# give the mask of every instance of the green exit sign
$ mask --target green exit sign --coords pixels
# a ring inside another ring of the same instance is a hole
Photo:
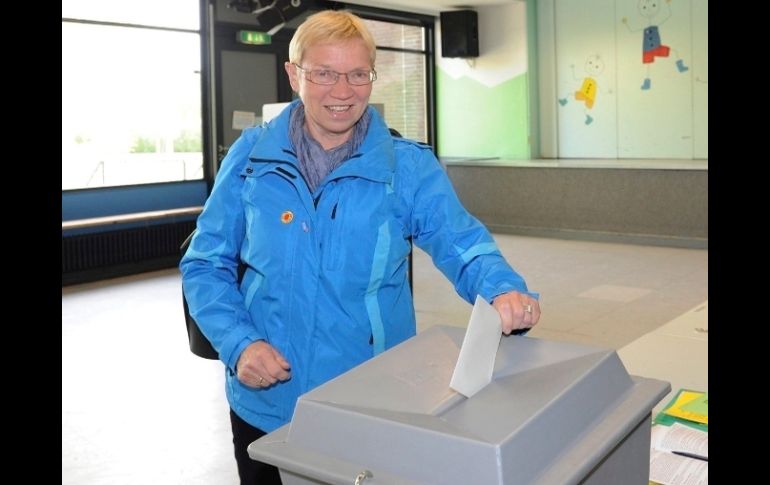
[[[271,36],[268,34],[263,32],[253,31],[240,30],[238,32],[237,41],[243,44],[252,45],[262,45],[271,44]]]

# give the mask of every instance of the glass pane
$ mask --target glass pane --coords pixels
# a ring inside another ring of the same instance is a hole
[[[424,29],[420,27],[379,21],[364,19],[365,23],[371,32],[378,47],[388,47],[419,50],[424,50]],[[379,58],[377,64],[380,65]]]
[[[199,34],[62,22],[62,190],[71,189],[197,179],[202,179],[200,48]]]
[[[121,1],[89,0],[62,0],[62,17],[89,20],[104,21],[199,30],[199,0],[139,0]]]
[[[378,78],[375,82],[370,100],[371,103],[382,103],[384,107],[385,120],[389,127],[396,129],[405,137],[419,141],[427,142],[427,131],[425,61],[425,56],[421,54],[377,50],[377,68]]]

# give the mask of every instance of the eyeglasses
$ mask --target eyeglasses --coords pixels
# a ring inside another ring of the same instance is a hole
[[[305,79],[313,83],[321,85],[333,85],[337,83],[340,77],[344,75],[346,77],[348,84],[357,86],[368,85],[377,79],[377,74],[375,70],[356,70],[346,73],[340,73],[332,70],[324,69],[316,69],[310,70],[293,63],[297,68],[305,72]]]

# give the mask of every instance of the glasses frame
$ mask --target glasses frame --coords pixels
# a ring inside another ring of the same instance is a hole
[[[369,74],[369,82],[364,84],[355,84],[350,82],[349,74],[358,70],[351,71],[347,73],[343,73],[327,69],[307,69],[295,63],[291,63],[298,69],[305,72],[304,78],[314,84],[325,86],[332,86],[338,83],[341,76],[345,76],[346,82],[352,86],[366,86],[371,84],[377,80],[377,72],[373,69],[368,70]],[[315,81],[311,78],[313,71],[329,71],[335,75],[334,82],[332,83],[320,83]]]

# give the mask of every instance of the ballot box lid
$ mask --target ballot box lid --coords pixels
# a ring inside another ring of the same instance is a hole
[[[448,388],[466,329],[436,325],[427,330],[300,397],[290,423],[249,445],[250,457],[323,483],[352,483],[358,474],[368,470],[374,477],[368,483],[422,483],[449,484],[538,483],[544,480],[568,483],[586,475],[646,417],[671,386],[666,382],[629,375],[615,351],[586,345],[520,336],[503,337],[497,354],[492,382],[469,399]]]

